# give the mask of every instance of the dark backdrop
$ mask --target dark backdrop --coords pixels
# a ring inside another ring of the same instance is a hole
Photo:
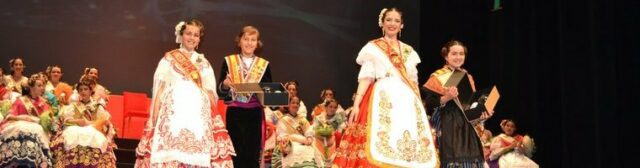
[[[43,70],[49,64],[61,65],[65,73],[63,80],[75,83],[84,67],[96,67],[100,69],[102,83],[118,95],[123,91],[150,92],[153,72],[163,53],[178,46],[174,43],[173,27],[180,19],[197,18],[204,22],[206,31],[199,49],[214,65],[214,71],[218,72],[224,56],[236,52],[233,39],[243,25],[255,25],[260,29],[265,47],[260,55],[270,60],[275,81],[299,80],[300,84],[300,95],[310,110],[318,101],[321,88],[332,87],[337,90],[337,97],[345,107],[351,105],[350,96],[355,91],[358,68],[354,61],[357,53],[366,42],[381,35],[376,21],[380,8],[396,6],[403,10],[405,23],[401,40],[413,46],[420,54],[422,62],[419,66],[421,84],[425,82],[429,74],[444,65],[438,51],[449,39],[458,39],[466,43],[469,50],[465,67],[474,75],[478,89],[497,84],[502,96],[494,117],[486,122],[487,127],[496,135],[501,132],[498,125],[500,119],[511,118],[518,122],[519,132],[530,134],[539,146],[533,158],[543,167],[631,167],[632,155],[622,153],[637,153],[638,146],[630,137],[636,130],[632,120],[638,110],[633,107],[638,93],[640,56],[638,26],[640,15],[636,9],[640,3],[617,0],[555,1],[502,1],[500,10],[492,11],[493,0],[445,0],[423,1],[394,0],[376,1],[353,0],[345,1],[265,1],[261,0],[239,1],[180,1],[164,0],[66,1],[0,1],[0,60],[4,69],[8,69],[8,60],[17,56],[24,57],[28,74]]]
[[[436,0],[421,3],[422,23],[421,44],[424,72],[428,73],[437,68],[430,63],[443,60],[436,56],[444,41],[453,38],[459,39],[466,43],[469,49],[465,66],[474,76],[479,89],[496,83],[501,91],[502,98],[497,108],[495,116],[486,123],[496,136],[499,130],[498,122],[504,118],[512,118],[518,122],[519,132],[531,134],[538,147],[533,159],[543,167],[631,167],[639,147],[631,136],[637,135],[635,120],[638,112],[636,103],[640,81],[640,50],[638,45],[640,14],[637,9],[640,5],[639,1],[603,0],[565,1],[502,1],[502,10],[492,11],[493,1],[463,0]]]

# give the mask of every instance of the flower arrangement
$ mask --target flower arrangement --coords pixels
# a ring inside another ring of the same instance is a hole
[[[0,101],[0,116],[3,117],[7,116],[8,112],[12,105],[12,103],[10,101],[6,100],[4,101]]]
[[[65,83],[61,83],[57,85],[53,92],[56,97],[57,97],[59,102],[62,104],[67,105],[71,96],[73,93],[73,88],[69,85]]]
[[[331,137],[335,130],[330,124],[322,123],[315,128],[316,135],[327,138],[330,137]]]
[[[532,155],[535,151],[535,144],[534,139],[527,135],[525,135],[522,140],[523,148],[524,149],[523,153],[528,157],[532,157]]]

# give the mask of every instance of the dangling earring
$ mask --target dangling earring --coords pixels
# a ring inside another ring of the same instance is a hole
[[[401,37],[401,33],[402,31],[400,29],[398,36],[399,39]]]
[[[383,38],[385,35],[385,33],[384,28],[381,28],[382,36]]]
[[[195,48],[197,50],[199,46],[198,44]]]

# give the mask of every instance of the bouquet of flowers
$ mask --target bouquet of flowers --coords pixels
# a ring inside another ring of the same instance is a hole
[[[53,121],[53,113],[51,110],[47,110],[38,116],[39,118],[39,123],[45,131],[53,131],[52,127]]]
[[[329,124],[321,123],[315,129],[316,135],[327,138],[331,137],[334,132],[334,128]]]
[[[278,146],[283,157],[284,155],[285,157],[292,152],[292,143],[291,141],[287,139],[288,140],[282,140],[278,141]]]
[[[9,102],[11,101],[6,100],[4,101],[0,101],[0,121],[2,121],[2,118],[6,117],[8,115],[8,111],[9,111],[12,105],[13,104]]]
[[[73,90],[72,87],[65,83],[61,83],[57,85],[53,92],[56,97],[58,98],[60,103],[66,105],[69,103],[70,96],[73,94]]]
[[[524,154],[528,157],[532,157],[532,155],[535,151],[535,146],[534,139],[529,137],[528,135],[525,135],[523,139],[522,138],[523,149]]]

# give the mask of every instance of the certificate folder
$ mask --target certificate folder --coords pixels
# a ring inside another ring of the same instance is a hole
[[[282,84],[277,82],[275,83],[237,83],[231,84],[236,94],[255,94],[256,96],[263,106],[284,106],[288,105],[289,101],[288,97],[288,93]]]
[[[500,97],[499,93],[496,86],[480,90],[474,93],[470,100],[471,103],[469,105],[465,110],[465,114],[468,121],[473,122],[479,119],[483,112],[493,111]]]
[[[483,112],[492,111],[497,103],[500,97],[499,91],[496,86],[494,86],[480,90],[474,92],[471,86],[467,73],[462,71],[454,71],[453,73],[447,81],[444,86],[449,87],[455,86],[458,90],[458,106],[463,110],[466,117],[469,122],[473,122],[479,119]]]

